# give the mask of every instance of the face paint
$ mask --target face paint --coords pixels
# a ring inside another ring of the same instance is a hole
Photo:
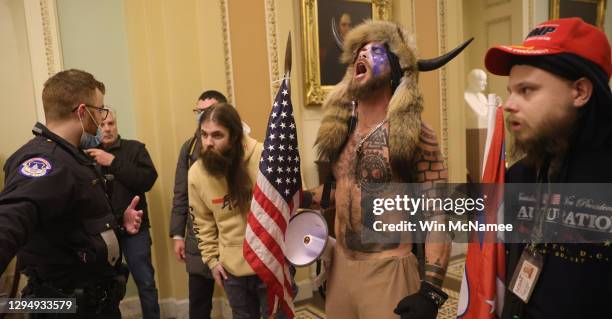
[[[382,74],[389,64],[387,53],[385,46],[381,44],[372,44],[370,48],[371,52],[370,52],[372,60],[372,68],[374,76],[378,76]]]

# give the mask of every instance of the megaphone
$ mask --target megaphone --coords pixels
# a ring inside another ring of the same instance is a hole
[[[286,258],[293,266],[306,266],[314,262],[327,252],[331,251],[335,242],[335,238],[329,237],[328,225],[320,212],[309,210],[305,210],[291,217],[285,233]]]

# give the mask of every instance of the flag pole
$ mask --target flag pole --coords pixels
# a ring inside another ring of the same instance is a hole
[[[282,81],[289,80],[292,64],[292,56],[291,37],[291,33],[289,32],[288,34],[285,51],[284,76]],[[270,317],[275,318],[278,310],[279,302],[278,296],[274,296],[274,302],[273,309],[271,312],[272,316]],[[287,81],[287,85],[289,88],[289,81]]]
[[[287,78],[289,78],[291,70],[292,64],[292,56],[291,37],[291,33],[289,32],[286,44],[285,54],[284,75]]]

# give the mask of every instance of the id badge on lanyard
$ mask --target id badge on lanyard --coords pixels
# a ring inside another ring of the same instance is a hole
[[[539,252],[534,244],[531,244],[526,246],[522,253],[514,272],[509,286],[510,290],[524,302],[528,303],[542,271],[544,260],[544,256]]]
[[[534,290],[543,268],[544,262],[544,255],[538,249],[538,243],[541,243],[543,238],[544,218],[545,213],[540,210],[542,199],[542,189],[538,187],[536,194],[536,215],[534,228],[531,234],[532,243],[525,246],[513,274],[509,287],[511,291],[525,303],[528,303]],[[547,192],[545,211],[548,206],[548,199],[551,193],[548,187]]]

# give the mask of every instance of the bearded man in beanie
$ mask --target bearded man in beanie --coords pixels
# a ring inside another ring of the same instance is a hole
[[[323,105],[324,115],[316,141],[320,159],[331,161],[336,190],[329,192],[329,187],[321,186],[305,194],[305,203],[312,202],[311,207],[333,201],[336,210],[335,231],[337,239],[327,285],[326,314],[328,318],[401,318],[435,318],[439,308],[447,297],[441,289],[450,253],[450,239],[446,233],[434,238],[428,235],[424,249],[424,277],[419,272],[419,262],[412,250],[417,244],[413,241],[369,242],[362,239],[365,234],[375,232],[363,220],[372,220],[372,212],[362,210],[361,201],[367,194],[368,185],[398,183],[422,183],[430,186],[434,183],[447,180],[447,173],[434,131],[420,120],[423,104],[417,84],[418,73],[439,68],[459,53],[469,42],[438,58],[430,60],[418,60],[412,36],[402,26],[386,21],[368,21],[351,30],[343,41],[342,62],[348,64],[345,76],[329,95]]]
[[[506,174],[506,183],[530,183],[541,189],[550,189],[556,185],[563,189],[571,188],[573,183],[612,183],[612,124],[612,96],[608,82],[612,71],[610,45],[603,32],[577,18],[567,18],[544,22],[532,30],[521,45],[509,46],[502,45],[490,48],[485,57],[486,68],[493,74],[508,76],[508,98],[504,106],[507,123],[514,140],[514,153],[524,154],[524,158],[509,168]],[[561,218],[551,220],[545,210],[535,209],[528,228],[528,244],[507,244],[506,291],[502,317],[507,319],[572,318],[606,318],[610,316],[609,300],[612,295],[612,249],[609,235],[598,243],[585,240],[594,231],[589,229],[588,214],[578,214],[585,208],[577,205],[567,208],[575,193],[560,193],[555,203],[550,191],[545,196],[535,197],[535,204],[558,205]],[[506,196],[506,216],[516,216],[515,203],[520,201],[517,196]],[[539,235],[549,233],[552,227],[564,237],[542,239]],[[517,280],[525,272],[531,280]],[[600,212],[603,219],[609,219],[610,213]],[[592,190],[586,190],[584,195],[589,196]],[[610,199],[606,198],[606,205],[610,207]],[[574,220],[574,215],[584,215]],[[576,226],[586,226],[578,231]],[[555,243],[557,238],[565,241]]]

